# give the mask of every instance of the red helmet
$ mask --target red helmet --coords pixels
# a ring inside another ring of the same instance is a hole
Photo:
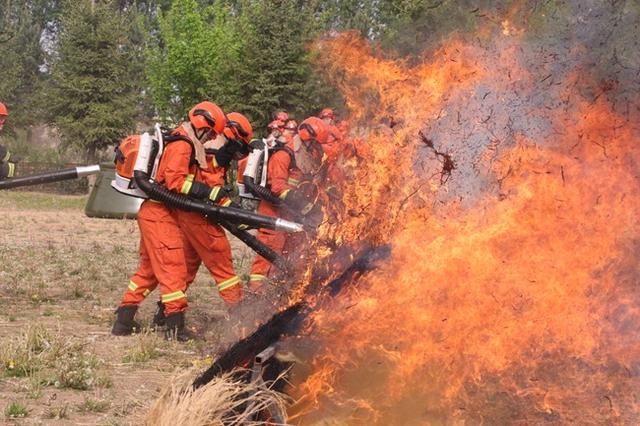
[[[284,127],[285,123],[284,121],[278,120],[276,119],[269,123],[268,128],[268,129],[273,130],[280,129]]]
[[[0,103],[0,116],[7,116],[9,115],[8,110],[5,104],[1,102]]]
[[[189,111],[188,116],[190,121],[196,130],[205,129],[211,130],[217,134],[222,133],[225,127],[226,121],[225,114],[219,106],[209,101],[204,101],[197,104]]]
[[[291,119],[287,121],[284,127],[284,129],[289,130],[297,130],[298,126],[298,124],[296,120]]]
[[[309,117],[302,122],[298,128],[298,134],[302,140],[306,142],[312,140],[314,140],[321,144],[323,144],[327,142],[329,131],[327,124],[321,119],[317,117]]]
[[[328,118],[333,120],[334,118],[335,120],[335,115],[333,109],[329,108],[325,108],[320,112],[319,117],[319,118],[323,119]]]
[[[281,111],[279,112],[277,112],[275,116],[275,120],[278,120],[283,122],[283,123],[287,122],[288,119],[289,121],[289,116],[287,112]]]
[[[227,122],[224,130],[224,134],[227,138],[234,139],[238,139],[248,144],[252,140],[253,134],[253,129],[248,119],[244,115],[237,112],[232,112],[226,115]]]

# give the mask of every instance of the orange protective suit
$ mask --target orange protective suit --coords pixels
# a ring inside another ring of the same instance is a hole
[[[284,150],[278,150],[270,157],[268,162],[267,183],[274,194],[281,198],[285,198],[286,194],[298,186],[302,178],[302,172],[293,166],[290,154]],[[289,248],[295,247],[294,243],[298,238],[279,231],[264,229],[259,229],[257,239],[278,253],[287,256],[291,254]],[[249,287],[252,291],[258,290],[264,283],[270,274],[272,265],[268,260],[261,256],[257,255],[251,269]],[[262,199],[256,212],[268,216],[288,218],[287,214],[282,212],[280,208]]]
[[[185,255],[187,267],[187,283],[192,282],[202,261],[214,279],[221,298],[230,306],[238,304],[242,298],[242,287],[239,278],[234,270],[230,244],[224,231],[221,226],[212,223],[198,213],[188,212],[177,210],[176,215],[179,226],[182,231],[185,243]],[[193,195],[195,188],[199,185],[200,189],[206,188],[208,197],[215,199],[218,204],[225,206],[232,202],[226,197],[211,197],[223,191],[225,168],[218,166],[213,155],[207,155],[207,168],[203,169],[195,164],[191,164],[191,144],[181,141],[171,143],[179,154],[175,158],[180,159],[171,164],[176,174],[185,177],[174,184],[166,184],[169,189],[188,195]],[[176,133],[182,133],[180,128]]]
[[[187,267],[185,259],[185,249],[183,235],[180,229],[175,212],[168,208],[163,204],[147,199],[141,206],[137,218],[140,231],[140,260],[138,270],[130,280],[128,288],[124,295],[121,306],[130,305],[138,305],[159,283],[165,316],[184,311],[187,307],[186,291],[187,287]],[[182,179],[175,173],[173,164],[177,159],[174,144],[170,144],[165,151],[160,163],[156,179],[158,183],[163,184],[168,187],[170,181],[175,187]]]

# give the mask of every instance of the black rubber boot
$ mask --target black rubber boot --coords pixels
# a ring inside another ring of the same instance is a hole
[[[141,328],[140,324],[133,320],[138,309],[138,305],[125,305],[117,308],[116,312],[116,319],[112,329],[112,334],[118,336],[124,336],[139,332]]]
[[[166,318],[164,312],[164,304],[160,301],[157,302],[157,307],[153,317],[153,325],[159,327],[165,326],[166,324]]]
[[[184,342],[195,339],[195,337],[185,326],[185,317],[184,312],[179,312],[166,316],[165,322],[166,326],[165,337],[168,340],[176,340],[180,342]]]

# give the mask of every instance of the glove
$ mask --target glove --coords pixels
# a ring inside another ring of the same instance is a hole
[[[296,190],[290,190],[284,199],[284,202],[293,210],[302,213],[302,215],[306,215],[314,206],[314,201],[307,198],[307,197],[303,192]]]
[[[223,199],[228,197],[230,195],[230,191],[226,187],[220,186],[216,186],[212,188],[211,188],[209,192],[209,194],[207,198],[211,201],[215,203],[217,203]]]
[[[211,187],[201,182],[193,182],[190,190],[188,195],[196,199],[207,200],[212,202],[217,203],[224,198],[229,196],[230,192],[227,187],[217,186]]]

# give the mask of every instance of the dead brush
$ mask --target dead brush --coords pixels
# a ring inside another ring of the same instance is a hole
[[[56,338],[41,325],[30,325],[21,335],[1,345],[0,354],[0,364],[6,376],[21,377],[28,376],[42,368],[46,363],[50,353],[57,348]]]
[[[247,383],[235,377],[233,372],[216,378],[200,388],[194,390],[192,384],[196,374],[195,369],[176,377],[163,391],[151,408],[145,420],[145,426],[169,426],[182,425],[199,426],[262,425],[266,424],[265,420],[260,419],[258,415],[274,408],[281,413],[285,413],[285,396],[269,387],[255,383]]]

